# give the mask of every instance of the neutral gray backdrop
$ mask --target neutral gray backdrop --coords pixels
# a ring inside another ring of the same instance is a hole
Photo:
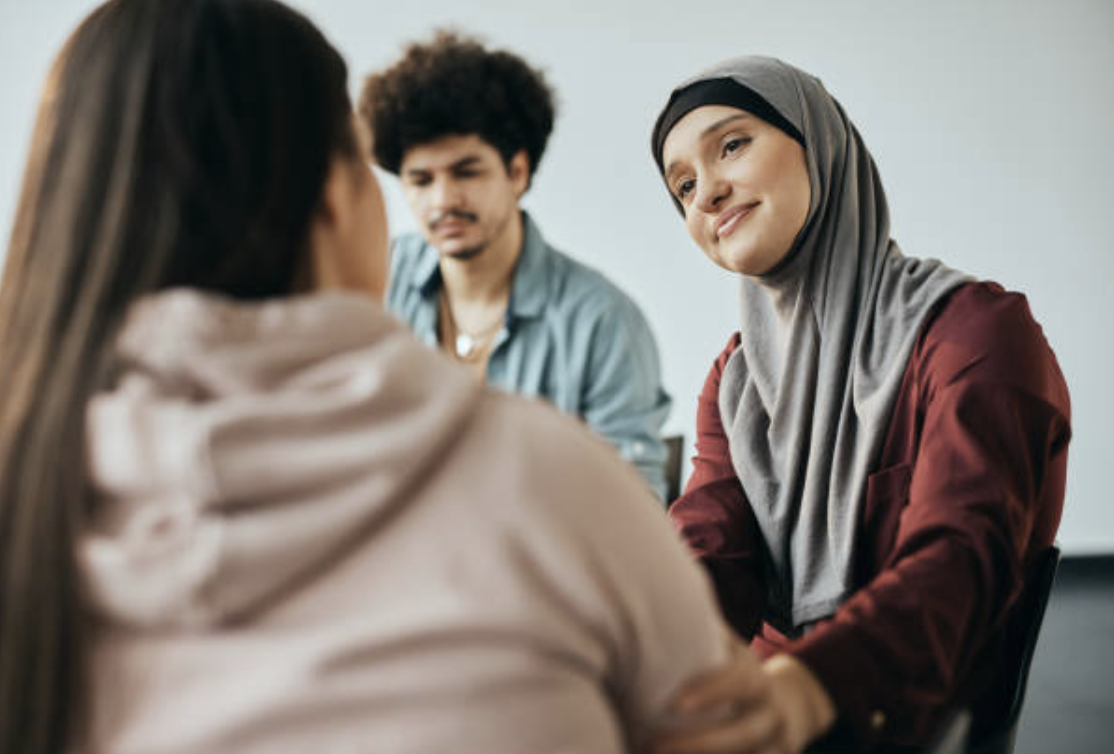
[[[1114,423],[1114,337],[1114,191],[1114,4],[1105,0],[935,0],[871,0],[815,2],[576,0],[544,3],[444,0],[295,0],[346,55],[356,93],[361,75],[396,58],[406,40],[452,25],[522,54],[545,70],[559,94],[560,111],[555,133],[526,203],[551,242],[609,274],[641,304],[656,332],[663,356],[666,385],[676,400],[668,428],[692,436],[695,399],[710,364],[736,326],[735,285],[695,249],[660,185],[647,149],[649,125],[673,83],[707,64],[739,53],[776,55],[820,76],[856,122],[881,169],[890,201],[893,232],[907,254],[931,257],[1026,293],[1058,356],[1072,392],[1074,433],[1061,544],[1071,554],[1114,552],[1114,499],[1109,482],[1109,432]],[[40,85],[53,55],[71,29],[95,3],[84,0],[0,0],[0,233],[7,238]],[[413,228],[394,184],[385,180],[394,232]]]

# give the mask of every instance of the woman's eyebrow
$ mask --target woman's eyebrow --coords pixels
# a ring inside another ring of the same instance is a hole
[[[701,133],[699,138],[702,140],[712,133],[716,131],[724,126],[739,120],[747,119],[751,117],[749,113],[743,112],[727,116],[713,123],[705,128]]]

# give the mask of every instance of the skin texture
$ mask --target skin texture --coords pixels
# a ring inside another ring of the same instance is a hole
[[[321,204],[313,220],[310,231],[311,287],[316,290],[346,290],[365,294],[380,302],[384,299],[389,271],[389,249],[386,213],[379,185],[365,160],[354,161],[338,157],[333,161],[324,187]]]
[[[690,235],[713,262],[729,271],[750,276],[765,274],[786,256],[805,221],[809,209],[810,187],[803,146],[778,128],[738,108],[710,104],[693,110],[680,119],[665,139],[663,151],[666,186],[682,206]]]

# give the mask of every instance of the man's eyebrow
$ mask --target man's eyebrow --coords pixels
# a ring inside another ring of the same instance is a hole
[[[450,164],[446,169],[450,171],[456,171],[474,166],[482,162],[482,158],[478,155],[467,155]],[[434,168],[419,166],[407,168],[404,173],[409,176],[427,176],[434,172],[440,168]]]
[[[743,112],[739,112],[725,117],[711,124],[702,130],[698,136],[698,140],[704,140],[711,134],[725,126],[733,123],[737,121],[747,119],[751,117],[749,113]],[[671,179],[673,172],[677,169],[678,165],[677,161],[672,161],[666,168],[664,175],[667,182]]]
[[[477,155],[469,155],[459,160],[451,165],[449,169],[456,170],[471,167],[481,162],[481,157]]]

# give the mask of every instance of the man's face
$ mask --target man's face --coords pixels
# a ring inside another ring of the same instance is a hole
[[[444,257],[465,260],[476,257],[505,233],[518,208],[518,201],[528,185],[529,169],[526,153],[522,150],[506,165],[498,151],[475,134],[446,136],[431,142],[410,148],[403,157],[399,173],[406,198],[426,240]]]

